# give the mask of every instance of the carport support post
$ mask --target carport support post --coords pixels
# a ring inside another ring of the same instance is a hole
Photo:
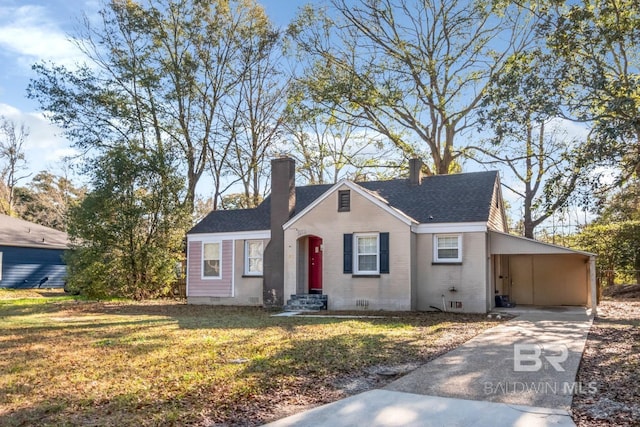
[[[589,276],[591,296],[591,301],[592,315],[595,317],[597,314],[597,308],[598,300],[596,278],[596,267],[595,256],[590,256],[589,265]]]

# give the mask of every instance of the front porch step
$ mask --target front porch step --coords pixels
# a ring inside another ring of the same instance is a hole
[[[327,295],[315,294],[298,294],[296,295],[292,295],[284,307],[284,311],[308,311],[327,310]]]

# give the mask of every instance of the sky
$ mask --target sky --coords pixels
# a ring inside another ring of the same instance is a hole
[[[102,0],[0,0],[0,115],[19,124],[24,123],[31,131],[25,143],[25,153],[28,170],[33,173],[44,170],[60,174],[64,172],[63,158],[76,152],[61,134],[60,130],[49,123],[40,110],[37,102],[27,98],[26,90],[31,78],[36,77],[31,68],[33,64],[44,60],[71,67],[83,60],[82,54],[68,39],[69,35],[76,34],[84,15],[90,19],[95,18],[102,4]],[[298,7],[308,2],[300,0],[267,0],[260,2],[265,8],[272,21],[279,26],[285,26],[295,15]]]
[[[54,63],[72,67],[83,60],[82,54],[68,39],[69,35],[76,34],[84,15],[91,19],[96,19],[103,0],[0,0],[0,76],[0,116],[4,116],[18,124],[23,123],[30,129],[30,134],[25,143],[25,153],[28,171],[33,174],[44,169],[56,174],[72,173],[69,177],[83,183],[82,177],[75,175],[64,166],[63,159],[67,156],[73,155],[75,151],[57,128],[50,124],[39,109],[38,103],[27,98],[26,91],[30,79],[36,76],[31,69],[32,64],[42,61],[50,61]],[[279,26],[284,27],[293,19],[298,9],[306,3],[322,3],[322,0],[259,0],[274,23]],[[562,125],[570,134],[583,134],[585,130],[565,121]],[[504,190],[505,198],[514,205],[518,203],[508,191]],[[464,170],[478,169],[478,165],[464,164]],[[503,182],[509,179],[508,175],[503,177]]]

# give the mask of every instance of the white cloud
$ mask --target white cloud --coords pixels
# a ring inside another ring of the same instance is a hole
[[[570,140],[581,141],[586,141],[589,131],[589,127],[585,124],[561,118],[555,118],[550,121],[550,129],[563,132]]]
[[[16,56],[16,62],[23,67],[30,67],[32,63],[41,60],[51,60],[57,64],[71,67],[78,63],[83,61],[84,56],[80,50],[69,41],[67,35],[47,12],[47,9],[41,6],[28,5],[19,7],[0,7],[0,47],[8,54]]]
[[[69,142],[62,134],[62,130],[49,122],[42,113],[25,113],[10,105],[6,104],[0,103],[0,115],[8,119],[13,121],[18,125],[24,123],[29,130],[29,134],[25,141],[25,155],[28,167],[32,173],[36,173],[41,170],[48,170],[61,168],[63,159],[68,156],[76,155],[77,151],[71,147]]]

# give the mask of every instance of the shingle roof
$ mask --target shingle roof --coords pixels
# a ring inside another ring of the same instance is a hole
[[[45,248],[66,249],[69,245],[68,234],[63,232],[37,224],[2,214],[0,214],[0,245],[5,246],[30,247]]]
[[[270,203],[271,199],[269,195],[257,208],[251,209],[226,210],[212,211],[201,221],[192,228],[187,234],[214,233],[236,231],[247,231],[270,230]],[[299,212],[330,188],[333,186],[329,184],[327,185],[317,185],[296,187],[296,204],[295,211]]]
[[[357,183],[368,190],[374,192],[387,201],[390,205],[403,212],[420,223],[469,222],[481,222],[488,221],[494,187],[497,177],[497,171],[430,176],[423,178],[422,185],[410,185],[407,180],[398,180]]]
[[[488,221],[492,197],[497,176],[497,171],[489,171],[424,177],[421,185],[411,185],[407,179],[399,179],[384,181],[361,182],[357,184],[382,198],[391,206],[399,210],[420,223],[469,222],[484,222]],[[188,234],[266,230],[270,229],[270,197],[267,197],[260,206],[254,209],[219,211],[213,211],[199,223],[190,230]],[[300,212],[333,186],[331,184],[296,187],[296,201],[295,212]]]

